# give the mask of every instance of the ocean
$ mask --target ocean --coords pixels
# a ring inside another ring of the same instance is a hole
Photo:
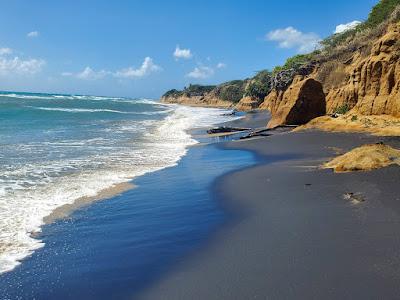
[[[93,96],[0,92],[0,273],[10,272],[39,249],[44,247],[46,243],[41,233],[44,223],[43,219],[59,207],[85,197],[92,197],[105,190],[130,181],[140,176],[174,166],[187,152],[189,146],[199,143],[187,131],[191,129],[208,126],[237,118],[224,115],[226,110],[206,108],[192,108],[175,105],[167,105],[151,100]]]

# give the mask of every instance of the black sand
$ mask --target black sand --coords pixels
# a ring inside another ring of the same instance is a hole
[[[215,192],[222,204],[232,215],[232,221],[214,235],[207,245],[182,261],[176,268],[142,295],[143,299],[397,299],[400,294],[400,167],[394,166],[370,172],[336,174],[329,170],[318,169],[319,165],[340,149],[347,150],[362,144],[382,141],[396,147],[400,147],[400,141],[395,138],[384,138],[362,135],[313,132],[285,133],[268,137],[227,143],[223,146],[228,149],[242,149],[252,151],[259,156],[260,162],[257,166],[237,171],[222,177],[214,185]],[[344,193],[357,193],[366,201],[354,203],[343,197]],[[236,121],[235,125],[246,126]]]

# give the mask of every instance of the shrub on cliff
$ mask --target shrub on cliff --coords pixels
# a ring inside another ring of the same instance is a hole
[[[210,92],[216,87],[213,85],[206,85],[190,84],[189,86],[184,88],[183,93],[184,95],[188,97],[197,96],[205,96],[203,95]]]
[[[245,90],[245,96],[248,96],[256,100],[261,101],[266,97],[271,90],[272,88],[272,74],[268,70],[264,70],[259,72],[248,82],[248,83]]]
[[[363,47],[367,47],[371,40],[383,34],[388,23],[400,21],[400,0],[382,0],[373,7],[366,21],[351,29],[338,34],[334,34],[321,41],[323,48],[322,53],[325,59],[338,58],[345,52],[352,52]]]
[[[369,14],[368,18],[362,25],[362,27],[368,28],[369,27],[375,27],[383,22],[387,21],[395,10],[396,6],[400,5],[400,0],[381,0],[379,3],[374,6]],[[397,20],[392,20],[395,21],[399,21]]]
[[[175,89],[172,89],[168,91],[162,95],[162,97],[167,98],[171,97],[175,98],[180,96],[183,95],[183,92]]]
[[[233,80],[235,81],[231,81],[218,85],[214,90],[217,97],[223,100],[238,103],[245,93],[245,89],[247,82],[247,80]]]
[[[272,74],[275,75],[280,72],[286,70],[292,69],[296,70],[305,65],[309,63],[314,59],[315,55],[319,53],[319,51],[314,51],[314,52],[307,54],[302,54],[296,55],[287,59],[284,65],[280,66],[277,66],[273,69]]]
[[[207,93],[211,92],[215,87],[216,86],[211,85],[207,85],[207,86],[195,84],[191,84],[187,87],[186,87],[181,91],[174,89],[168,91],[164,94],[161,96],[166,98],[171,97],[176,98],[182,96],[190,97],[197,96],[203,96]]]

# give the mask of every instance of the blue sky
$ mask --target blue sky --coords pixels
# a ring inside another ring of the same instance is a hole
[[[256,71],[282,64],[287,57],[312,49],[318,40],[331,34],[338,25],[365,19],[370,9],[378,0],[346,0],[326,1],[314,0],[292,1],[287,0],[271,1],[225,1],[221,0],[183,1],[100,1],[23,1],[3,1],[0,13],[0,90],[65,93],[157,98],[168,89],[181,88],[190,83],[215,84],[234,79],[240,79],[252,76]]]

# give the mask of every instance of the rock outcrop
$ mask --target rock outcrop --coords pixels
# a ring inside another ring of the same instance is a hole
[[[321,83],[311,78],[302,78],[301,76],[297,76],[293,81],[289,88],[284,91],[274,90],[268,95],[263,103],[260,107],[271,111],[272,117],[267,126],[270,128],[280,125],[299,125],[304,124],[314,118],[326,114],[326,106],[325,95]]]
[[[247,97],[243,97],[235,107],[237,110],[242,111],[249,111],[255,109],[257,109],[259,105],[259,102],[256,100],[248,96]]]

